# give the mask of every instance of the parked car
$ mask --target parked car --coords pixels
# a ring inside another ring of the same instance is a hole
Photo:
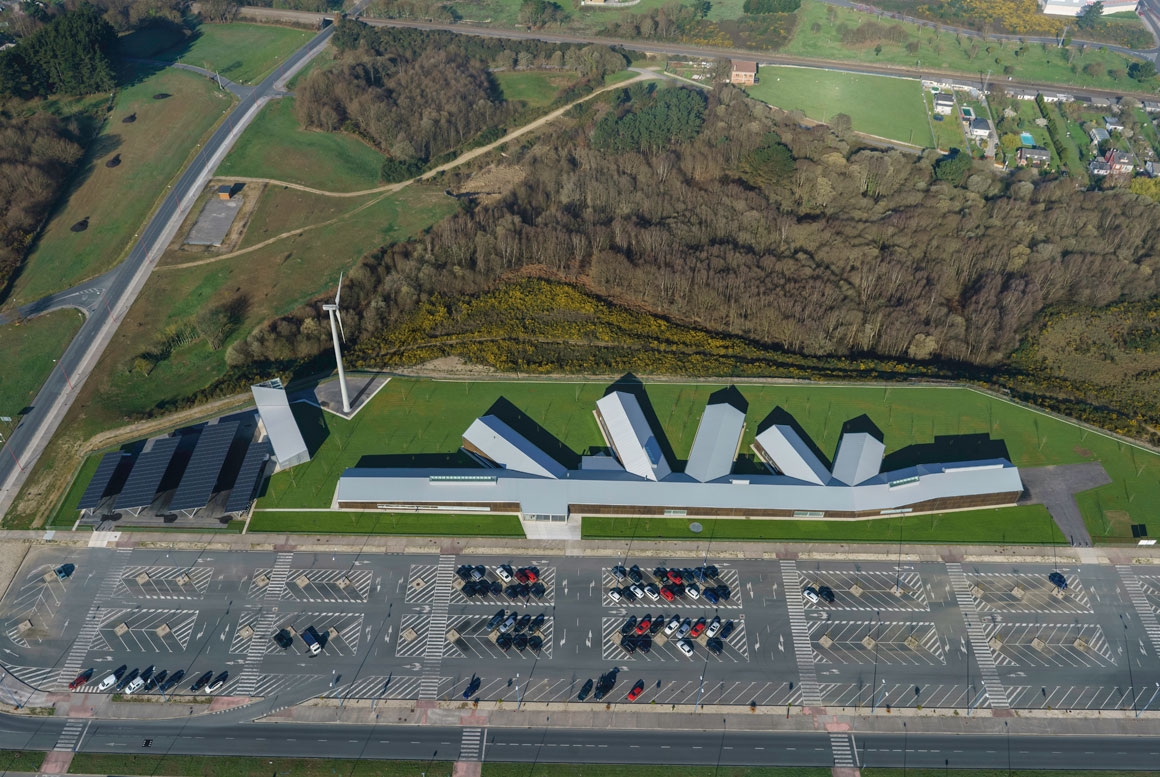
[[[513,638],[513,645],[518,651],[522,652],[528,647],[529,639],[528,635],[522,632],[516,634]]]
[[[590,677],[584,684],[578,694],[577,699],[579,701],[584,701],[591,692],[594,686],[594,682]]]
[[[1066,590],[1068,587],[1068,583],[1064,575],[1058,571],[1054,571],[1049,574],[1049,582],[1056,586],[1059,590]]]
[[[536,582],[530,586],[530,593],[534,598],[539,599],[543,597],[546,592],[546,588],[542,582]]]
[[[513,570],[511,566],[506,564],[500,564],[495,569],[496,576],[505,583],[510,583],[513,578]]]
[[[692,628],[688,636],[692,639],[698,638],[706,629],[706,619],[702,617],[698,619]]]
[[[719,584],[715,589],[716,594],[721,601],[729,601],[731,596],[730,588],[724,584]]]
[[[654,635],[661,631],[661,630],[665,625],[665,620],[662,615],[658,615],[655,619],[654,617],[649,628],[649,634]]]
[[[117,682],[114,689],[119,692],[124,690],[126,686],[138,677],[139,673],[139,669],[135,668],[128,673],[122,676]]]
[[[71,563],[66,563],[55,568],[54,572],[58,580],[65,580],[72,576],[75,571],[75,565]]]
[[[190,687],[190,692],[199,692],[209,683],[214,676],[212,670],[210,670],[201,675]]]
[[[707,627],[705,633],[708,638],[716,637],[720,630],[721,630],[722,624],[720,617],[714,617]]]
[[[612,588],[608,590],[608,594],[610,598],[613,602],[618,602],[622,600],[622,595],[619,588]]]
[[[700,589],[695,583],[691,583],[686,586],[685,592],[692,598],[695,599],[700,599]]]
[[[673,615],[664,628],[664,632],[665,636],[672,636],[682,624],[679,615]]]
[[[476,693],[481,685],[481,679],[477,676],[473,675],[463,694],[462,698],[469,699],[472,695]]]
[[[627,576],[627,570],[621,565],[616,565],[611,568],[611,573],[618,582],[622,582]]]
[[[537,653],[542,649],[543,643],[543,639],[541,636],[533,634],[528,637],[528,648]]]
[[[636,637],[629,635],[621,638],[620,645],[627,653],[631,654],[635,652],[637,644]]]
[[[678,630],[676,636],[679,638],[683,638],[687,636],[692,629],[692,622],[690,618],[685,618]]]
[[[656,585],[650,583],[645,585],[643,589],[646,596],[653,601],[658,601],[660,595],[659,590]]]
[[[496,640],[496,645],[505,652],[511,648],[513,643],[513,638],[511,634],[507,633],[503,633],[498,636]]]
[[[810,602],[815,604],[819,602],[820,598],[816,589],[811,586],[806,586],[802,591],[803,597]]]
[[[133,695],[143,687],[146,681],[139,676],[128,683],[124,691],[125,695]]]
[[[487,570],[483,565],[478,565],[471,569],[470,576],[471,580],[476,581],[485,579]]]
[[[706,587],[702,592],[702,596],[706,602],[716,605],[719,601],[719,598],[714,588],[710,587]]]
[[[209,684],[205,688],[205,693],[210,694],[214,693],[221,689],[229,676],[228,671],[223,671],[211,680]]]
[[[630,602],[635,602],[638,598],[635,591],[632,589],[635,587],[624,587],[620,589],[621,596],[626,600]]]
[[[725,640],[732,634],[735,629],[735,623],[731,620],[727,620],[723,626],[719,636],[720,639]]]
[[[650,652],[652,645],[652,638],[647,634],[636,637],[636,644],[639,651],[645,654]]]
[[[633,565],[628,571],[628,576],[631,581],[638,584],[642,582],[643,576],[641,571],[638,565]]]
[[[498,627],[505,619],[507,614],[505,610],[501,608],[489,621],[485,630],[490,631]]]
[[[627,695],[627,699],[630,703],[635,701],[642,695],[644,688],[644,681],[639,679]]]
[[[707,639],[706,644],[707,650],[714,655],[720,655],[723,651],[723,643],[721,639],[717,637]]]
[[[162,670],[149,678],[145,684],[143,691],[149,692],[159,687],[159,685],[165,681],[168,675],[167,670]]]
[[[676,597],[673,591],[672,586],[666,585],[660,589],[660,595],[668,602],[673,602]]]
[[[505,634],[514,628],[518,619],[517,614],[513,612],[499,627],[500,634]]]
[[[635,633],[638,635],[645,633],[651,625],[652,620],[650,614],[646,613],[639,620],[635,629]]]
[[[673,583],[679,584],[683,582],[683,580],[679,570],[673,569],[667,571],[666,575],[669,581]]]
[[[70,682],[69,687],[70,690],[76,690],[84,685],[92,678],[94,670],[90,668],[77,675],[74,680]]]
[[[682,653],[689,657],[693,656],[694,650],[693,643],[686,639],[680,639],[677,644]]]
[[[525,584],[527,584],[531,582],[530,578],[528,574],[525,569],[522,568],[515,571],[515,577],[518,582]]]
[[[103,678],[98,687],[98,691],[103,692],[108,690],[114,686],[124,675],[127,670],[127,665],[122,665]]]
[[[544,613],[540,613],[532,620],[528,628],[528,631],[535,632],[541,629],[546,620],[546,616]]]
[[[657,566],[653,571],[653,576],[658,580],[666,579],[667,572],[667,568],[663,566]]]
[[[515,625],[514,630],[516,634],[523,632],[530,624],[533,617],[529,614],[525,614],[519,618]]]
[[[273,635],[273,639],[279,647],[285,650],[293,646],[293,638],[285,628],[281,629]]]
[[[636,616],[629,616],[629,617],[622,626],[620,631],[622,635],[626,635],[633,631],[638,620]]]
[[[818,589],[818,594],[821,599],[828,604],[834,603],[836,597],[832,589],[828,586],[820,586]]]
[[[185,676],[185,670],[177,670],[163,683],[159,684],[158,691],[161,693],[166,693],[176,686]]]

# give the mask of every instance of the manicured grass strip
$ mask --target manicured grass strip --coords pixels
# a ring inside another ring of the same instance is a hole
[[[203,24],[199,26],[196,39],[187,47],[183,46],[156,54],[153,58],[164,61],[176,61],[212,70],[233,81],[245,84],[257,83],[270,71],[317,33],[311,31],[268,25],[239,23],[221,24]]]
[[[803,767],[763,767],[651,764],[593,764],[547,763],[526,764],[485,762],[482,766],[481,777],[676,777],[780,777],[831,777],[831,769]]]
[[[0,422],[0,433],[6,437],[23,409],[33,403],[36,393],[55,367],[56,362],[80,327],[84,320],[80,313],[72,310],[61,310],[30,319],[20,324],[11,323],[0,328],[0,415],[12,418],[13,422]]]
[[[1030,770],[984,769],[968,770],[970,777],[1097,777],[1139,777],[1146,774],[1154,774],[1154,772],[1134,771]],[[860,774],[872,777],[947,777],[945,769],[862,768]],[[948,765],[950,769],[956,768],[952,759]]]
[[[851,74],[842,72],[790,67],[761,67],[759,75],[759,83],[747,89],[750,96],[785,110],[800,110],[809,118],[829,123],[837,113],[846,113],[852,120],[854,130],[929,148],[933,144],[919,80]]]
[[[39,772],[47,753],[35,751],[17,751],[5,750],[0,752],[0,770],[7,772]]]
[[[69,768],[69,774],[161,775],[168,777],[270,777],[276,775],[299,777],[401,777],[417,777],[421,774],[431,777],[452,777],[453,762],[446,761],[379,761],[373,760],[240,757],[171,755],[167,756],[84,753],[75,753]]]
[[[960,543],[983,544],[1067,544],[1044,506],[1031,505],[898,518],[894,517],[861,521],[757,520],[720,519],[695,521],[703,526],[701,533],[694,534],[689,527],[695,520],[687,518],[649,518],[585,517],[582,524],[583,538],[588,539],[609,538],[715,540],[754,540],[851,542]]]
[[[243,134],[217,170],[216,175],[268,178],[296,183],[328,191],[356,191],[378,186],[383,156],[365,143],[348,134],[308,131],[301,128],[294,112],[294,98],[289,97],[267,104]]]
[[[95,473],[101,459],[101,454],[94,454],[85,459],[63,500],[48,524],[52,528],[71,528],[79,516],[77,505],[84,491]]]
[[[389,534],[419,536],[525,536],[517,517],[510,515],[473,514],[371,513],[337,512],[255,512],[250,523],[249,532],[288,532],[330,534]]]

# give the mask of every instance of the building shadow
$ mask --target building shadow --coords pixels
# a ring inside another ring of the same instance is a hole
[[[728,404],[744,414],[748,414],[749,402],[736,386],[731,385],[710,394],[706,405],[724,404]]]
[[[477,461],[460,449],[453,453],[384,454],[361,456],[356,465],[357,468],[402,468],[425,469],[465,469],[484,470]]]
[[[810,436],[804,430],[792,415],[781,406],[777,406],[758,424],[757,433],[759,435],[771,427],[777,425],[784,425],[790,427],[800,438],[810,451],[814,454],[827,470],[832,470],[833,463],[829,457],[825,455]]]
[[[859,433],[868,434],[880,442],[884,442],[884,434],[881,430],[868,415],[863,414],[845,422],[842,427],[841,434],[857,434]]]
[[[579,469],[580,463],[580,456],[507,399],[501,396],[488,409],[484,415],[494,415],[546,454],[569,470]]]
[[[295,420],[301,433],[309,454],[313,458],[322,445],[329,436],[329,429],[324,411],[316,405],[305,401],[298,401],[290,405]]]
[[[615,392],[621,392],[632,395],[637,399],[645,419],[651,429],[664,457],[673,471],[682,471],[686,462],[677,458],[674,452],[648,396],[642,381],[631,373],[627,373],[605,389],[603,397]]]
[[[993,439],[986,433],[936,436],[933,442],[911,445],[886,455],[883,460],[882,471],[889,472],[904,469],[922,464],[949,463],[1000,458],[1009,460],[1009,453],[1005,441]]]

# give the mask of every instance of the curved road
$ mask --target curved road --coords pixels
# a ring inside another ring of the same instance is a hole
[[[216,167],[244,129],[268,100],[282,93],[280,84],[303,66],[324,47],[335,28],[330,26],[288,57],[276,70],[245,96],[215,131],[187,169],[181,175],[139,236],[125,261],[103,276],[102,304],[85,322],[36,396],[31,409],[12,432],[0,452],[0,515],[6,513],[33,465],[61,423],[77,392],[103,352],[124,315],[128,312],[156,263]],[[41,312],[51,308],[41,300],[31,304]],[[76,288],[52,297],[79,293]],[[83,288],[97,288],[89,281]]]

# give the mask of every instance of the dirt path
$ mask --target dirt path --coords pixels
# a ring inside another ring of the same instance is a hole
[[[158,266],[154,272],[170,271],[197,267],[241,256],[268,246],[278,241],[330,225],[354,215],[366,209],[415,182],[428,180],[442,172],[451,170],[539,128],[561,116],[571,108],[610,90],[623,88],[633,83],[662,77],[652,72],[642,72],[631,79],[603,87],[508,133],[498,140],[486,145],[468,151],[447,163],[406,181],[354,192],[332,192],[274,179],[262,178],[230,177],[230,181],[250,182],[281,186],[322,196],[347,198],[380,195],[349,212],[335,217],[326,221],[285,232],[247,248],[221,255],[184,263]]]

